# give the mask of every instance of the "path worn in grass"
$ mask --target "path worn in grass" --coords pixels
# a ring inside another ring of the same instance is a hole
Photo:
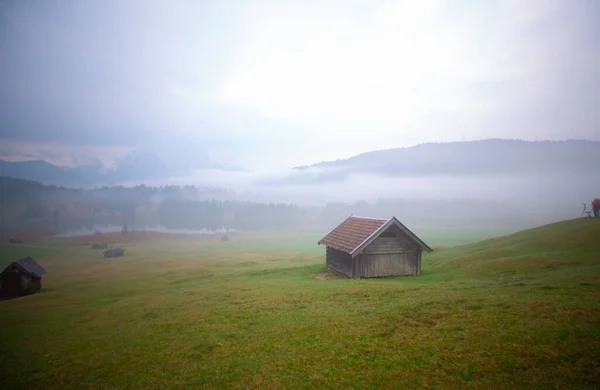
[[[119,259],[103,259],[101,253],[70,239],[44,241],[43,245],[63,247],[34,254],[48,270],[42,294],[1,302],[0,388],[377,388],[594,388],[600,380],[600,222],[578,219],[475,244],[441,250],[423,258],[423,276],[362,280],[318,280],[313,274],[325,273],[323,247],[317,247],[313,235],[231,234],[231,241],[222,243],[219,237],[158,237],[150,241],[122,242],[127,254]],[[27,255],[27,248],[12,248],[10,254],[2,253],[2,257]]]

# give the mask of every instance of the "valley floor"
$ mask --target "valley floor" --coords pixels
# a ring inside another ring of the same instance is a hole
[[[0,302],[0,389],[137,388],[363,388],[594,388],[600,385],[600,220],[567,221],[472,244],[440,248],[423,258],[422,276],[359,280],[315,278],[324,272],[324,248],[316,245],[319,235],[295,233],[233,233],[228,242],[220,242],[220,236],[159,236],[118,243],[126,250],[124,258],[105,259],[80,238],[40,239],[30,242],[37,247],[0,247],[2,263],[29,255],[47,269],[41,294]]]

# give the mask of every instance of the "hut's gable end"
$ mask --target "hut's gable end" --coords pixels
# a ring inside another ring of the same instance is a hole
[[[355,256],[361,253],[376,240],[380,238],[388,238],[395,237],[399,239],[404,245],[417,251],[420,249],[429,252],[433,251],[428,246],[395,218],[393,216],[389,221],[374,233],[360,245],[351,252],[351,255]],[[394,234],[391,232],[397,232]]]
[[[5,273],[17,273],[21,272],[19,267],[13,262],[2,272]]]
[[[406,275],[420,275],[420,261],[421,248],[418,243],[396,224],[393,224],[384,230],[377,233],[376,237],[362,249],[357,257],[356,277],[376,277]]]
[[[417,250],[418,246],[408,235],[395,225],[392,225],[371,242],[369,245],[364,248],[363,252],[366,254],[387,254],[396,253],[413,252]]]

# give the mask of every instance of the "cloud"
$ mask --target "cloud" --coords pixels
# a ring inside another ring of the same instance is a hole
[[[593,44],[593,21],[585,16],[595,4],[586,1],[512,2],[486,2],[485,6],[472,3],[431,1],[427,2],[382,2],[357,23],[343,14],[337,19],[322,9],[323,18],[314,18],[308,9],[296,10],[278,18],[265,18],[240,51],[238,62],[245,64],[224,83],[219,98],[231,105],[254,111],[265,117],[291,119],[306,126],[305,134],[318,143],[329,143],[342,150],[361,143],[363,150],[429,141],[446,141],[499,137],[535,139],[581,137],[597,139],[598,118],[591,105],[598,101],[598,46]]]
[[[347,124],[356,121],[380,124],[390,121],[401,120],[415,110],[453,108],[456,104],[446,92],[453,87],[438,89],[439,83],[451,84],[445,77],[463,72],[460,44],[444,34],[441,27],[433,27],[442,21],[438,15],[442,3],[435,1],[419,2],[387,2],[372,11],[366,19],[357,23],[339,9],[316,9],[300,8],[280,16],[281,9],[266,11],[265,17],[257,22],[256,28],[239,51],[237,61],[242,64],[223,85],[218,98],[225,103],[252,110],[266,117],[283,118],[310,124],[319,122]],[[307,125],[309,133],[321,132]],[[280,17],[266,17],[274,12]],[[336,18],[337,13],[342,13],[342,17]],[[431,90],[436,87],[435,95]]]
[[[0,6],[0,130],[0,138],[32,144],[151,149],[163,158],[203,168],[211,161],[265,170],[351,156],[368,150],[406,146],[426,142],[495,138],[553,139],[582,138],[598,139],[600,120],[596,110],[600,88],[600,30],[594,18],[600,7],[595,0],[417,1],[313,1],[283,2],[265,0],[241,2],[151,1],[2,2]],[[24,155],[17,150],[12,157]]]

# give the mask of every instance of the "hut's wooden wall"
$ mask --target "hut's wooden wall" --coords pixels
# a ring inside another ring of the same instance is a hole
[[[394,254],[375,254],[377,255],[361,254],[358,258],[355,277],[370,277],[397,276],[420,275],[420,268],[419,253],[415,252],[405,252]]]
[[[15,297],[37,293],[41,291],[41,278],[35,278],[27,274],[22,273],[17,267],[13,266],[4,273],[0,282],[0,297]]]
[[[32,279],[32,277],[26,274],[22,273],[21,274],[21,286],[23,291],[28,291],[31,285]]]
[[[0,288],[0,297],[4,298],[7,297],[12,297],[21,296],[22,294],[21,278],[19,272],[6,272],[2,277]]]
[[[340,272],[350,277],[354,276],[353,275],[353,263],[354,259],[349,254],[330,247],[326,247],[326,264],[327,268]]]
[[[420,275],[420,267],[421,249],[402,231],[394,225],[385,232],[364,249],[363,253],[357,257],[356,271],[355,277],[373,277],[403,275]],[[394,234],[396,237],[386,237],[390,234]]]

